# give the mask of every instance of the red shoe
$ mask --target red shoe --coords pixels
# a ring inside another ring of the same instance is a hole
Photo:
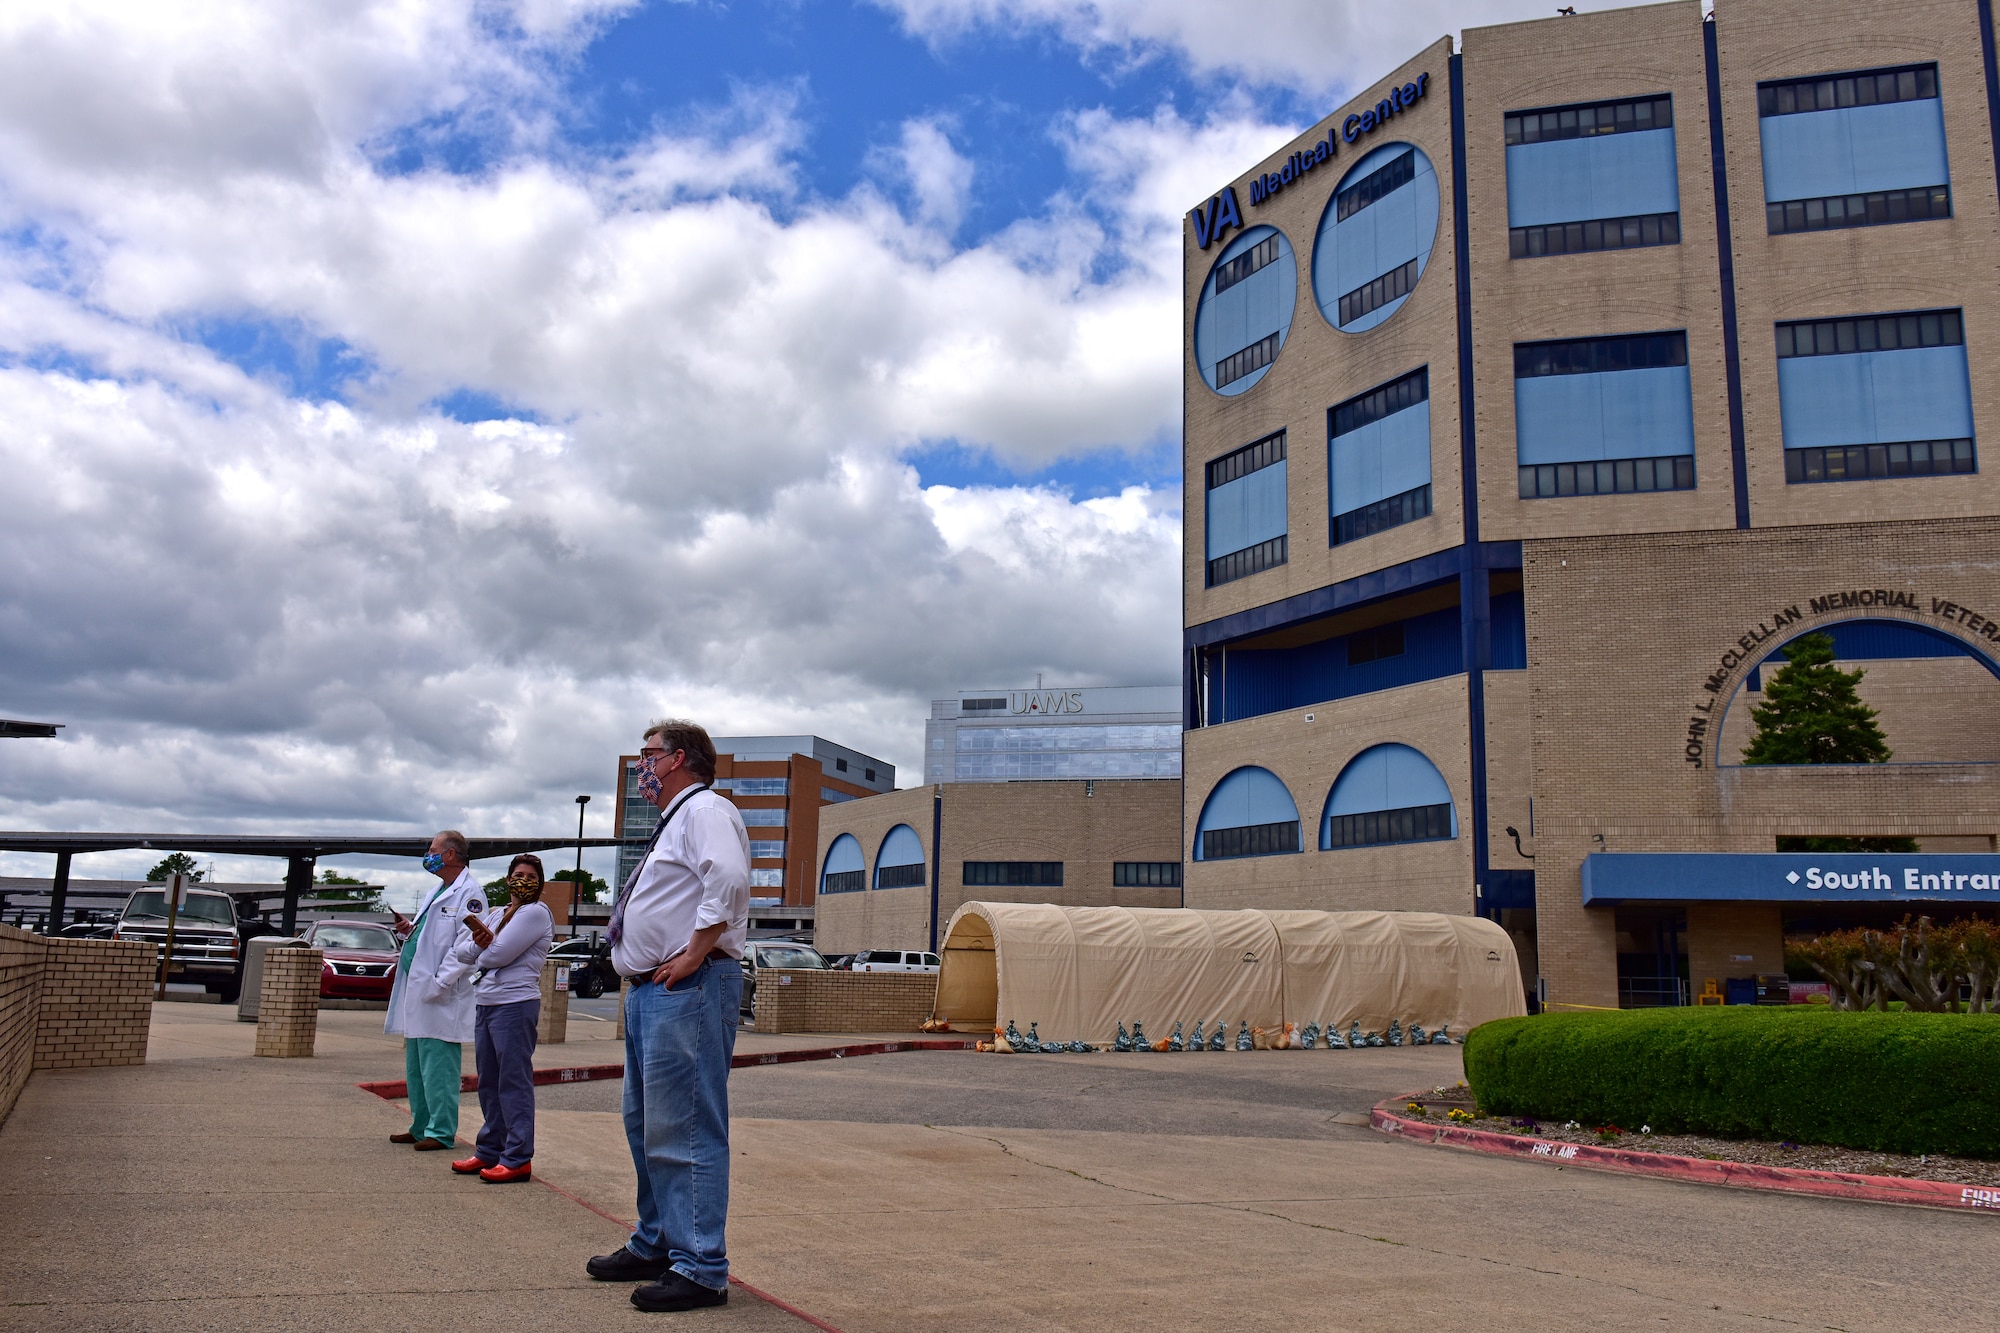
[[[451,1168],[455,1173],[470,1175],[479,1173],[495,1164],[485,1160],[475,1155],[466,1159],[456,1160],[451,1163]]]
[[[489,1166],[479,1172],[480,1179],[485,1183],[511,1183],[528,1181],[531,1177],[532,1163],[524,1163],[517,1167],[509,1167],[498,1165]]]

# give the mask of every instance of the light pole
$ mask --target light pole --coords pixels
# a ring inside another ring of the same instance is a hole
[[[568,913],[570,920],[565,923],[565,929],[573,933],[575,906],[579,901],[585,882],[582,871],[582,864],[585,810],[592,797],[587,794],[579,794],[575,799],[579,809],[576,857],[576,874]]]

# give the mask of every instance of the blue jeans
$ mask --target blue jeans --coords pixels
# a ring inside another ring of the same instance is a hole
[[[535,1095],[532,1056],[536,1047],[540,999],[536,998],[496,1005],[479,1005],[476,1010],[475,1063],[483,1123],[476,1140],[475,1154],[483,1161],[515,1168],[531,1162],[534,1150]]]
[[[666,1258],[674,1272],[711,1289],[726,1288],[728,1277],[725,1237],[730,1173],[727,1084],[743,989],[741,964],[729,959],[710,960],[670,990],[653,983],[632,987],[626,998],[626,1053],[622,1115],[637,1176],[638,1225],[627,1247],[641,1258]]]

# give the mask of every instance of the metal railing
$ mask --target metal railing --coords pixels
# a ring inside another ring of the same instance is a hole
[[[1689,983],[1684,979],[1673,977],[1621,977],[1618,982],[1620,1008],[1681,1007],[1689,1004]]]

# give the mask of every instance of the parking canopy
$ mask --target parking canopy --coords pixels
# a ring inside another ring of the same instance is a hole
[[[969,902],[955,912],[946,931],[935,1013],[955,1030],[983,1033],[1013,1020],[1023,1031],[1037,1023],[1043,1039],[1109,1042],[1121,1023],[1142,1022],[1150,1038],[1166,1037],[1178,1021],[1190,1032],[1196,1022],[1276,1028],[1287,1022],[1383,1032],[1392,1019],[1432,1031],[1448,1023],[1455,1037],[1490,1019],[1524,1014],[1525,998],[1512,941],[1496,923],[1480,918],[1431,913],[1093,908],[1002,902]]]

